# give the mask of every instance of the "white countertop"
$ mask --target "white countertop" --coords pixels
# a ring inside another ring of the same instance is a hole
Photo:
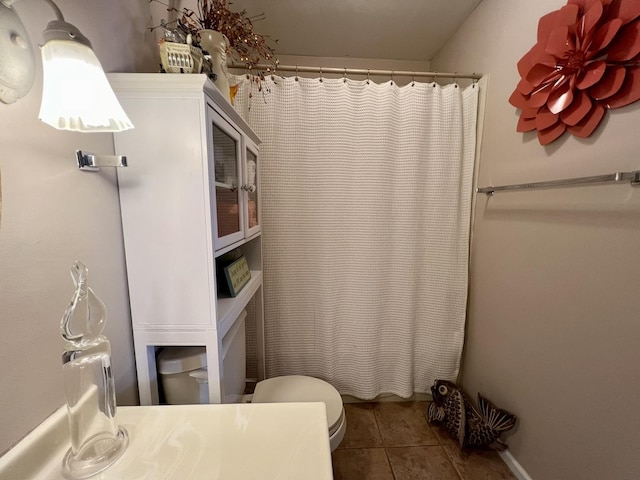
[[[329,480],[333,478],[325,407],[323,403],[276,403],[272,404],[249,404],[117,407],[118,423],[128,429],[129,445],[123,456],[107,470],[91,478],[97,480],[289,480]],[[65,480],[60,472],[63,457],[69,447],[66,408],[62,408],[0,459],[0,478],[8,480]],[[66,429],[63,437],[58,431],[62,428]]]

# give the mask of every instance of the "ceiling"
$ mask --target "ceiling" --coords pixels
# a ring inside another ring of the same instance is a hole
[[[264,13],[267,18],[254,23],[254,31],[278,40],[275,54],[310,56],[367,58],[405,60],[430,60],[469,16],[481,0],[231,0],[231,10],[239,11],[245,9],[250,17]]]

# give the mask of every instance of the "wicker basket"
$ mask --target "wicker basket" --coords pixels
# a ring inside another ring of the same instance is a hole
[[[164,41],[159,44],[161,63],[164,71],[168,73],[202,73],[203,58],[202,51],[198,48],[185,44]]]

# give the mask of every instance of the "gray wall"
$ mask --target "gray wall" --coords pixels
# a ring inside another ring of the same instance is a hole
[[[640,410],[636,405],[640,397],[640,325],[636,301],[640,287],[640,190],[627,185],[499,194],[492,198],[478,196],[471,260],[470,297],[467,341],[463,367],[463,385],[470,395],[480,391],[501,406],[519,415],[519,428],[507,438],[513,454],[534,479],[636,479],[640,470],[640,456],[636,453],[640,440]],[[440,71],[475,71],[489,74],[478,185],[494,185],[581,176],[640,169],[639,146],[640,103],[610,112],[592,137],[584,141],[568,135],[546,147],[540,146],[535,135],[516,133],[517,111],[507,101],[519,79],[516,64],[535,42],[538,18],[566,4],[563,0],[484,0],[459,32],[432,61],[433,68]]]
[[[30,93],[13,105],[0,104],[0,164],[2,187],[2,213],[0,224],[0,366],[0,454],[9,448],[50,414],[65,403],[61,374],[61,355],[63,344],[59,334],[59,321],[74,292],[69,270],[74,260],[82,260],[88,266],[90,284],[107,305],[108,313],[106,333],[112,343],[114,372],[119,404],[137,404],[137,392],[118,197],[114,171],[95,173],[80,172],[75,165],[74,151],[78,148],[91,152],[113,154],[112,134],[83,134],[58,131],[37,120],[41,95],[41,63],[38,57],[38,78]],[[150,24],[147,0],[59,0],[58,4],[68,21],[76,25],[90,40],[106,71],[154,71],[157,65],[155,42],[145,30]],[[42,43],[42,32],[49,21],[54,19],[53,11],[44,2],[24,0],[15,4],[34,45]]]

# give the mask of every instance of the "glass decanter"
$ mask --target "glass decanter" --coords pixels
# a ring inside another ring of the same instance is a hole
[[[63,459],[63,474],[66,478],[74,480],[87,478],[104,470],[118,459],[124,452],[128,444],[128,435],[125,429],[118,426],[116,416],[115,388],[111,368],[110,344],[107,338],[102,334],[106,319],[106,307],[89,286],[87,278],[88,270],[81,262],[76,261],[71,269],[71,275],[76,289],[69,306],[64,313],[60,327],[62,336],[66,342],[63,358],[63,373],[67,402],[71,447]]]

